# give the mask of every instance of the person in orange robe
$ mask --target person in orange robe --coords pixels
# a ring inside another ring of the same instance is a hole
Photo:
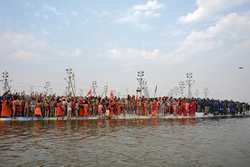
[[[145,116],[146,114],[146,105],[144,100],[142,100],[142,105],[141,103],[142,109],[142,115]]]
[[[117,101],[116,106],[117,110],[116,108],[117,112],[116,114],[119,115],[122,113],[121,109],[121,105],[120,101]]]
[[[130,114],[134,114],[134,102],[132,98],[130,98],[130,112],[129,110]]]
[[[148,100],[145,100],[145,115],[148,116],[150,114],[151,110],[151,105],[150,100],[146,99]]]
[[[180,115],[178,116],[182,115],[182,101],[180,100],[178,100],[177,106],[178,104],[177,111],[177,115]]]
[[[114,113],[114,102],[115,101],[111,100],[109,102],[109,108],[108,106],[109,110],[109,119],[111,119],[113,117]]]
[[[11,117],[11,112],[10,105],[6,98],[4,97],[2,101],[2,104],[1,117]]]
[[[82,97],[81,96],[79,103],[79,107],[80,111],[79,112],[79,116],[83,117],[84,115],[84,103],[85,103]]]
[[[196,101],[192,101],[190,105],[190,116],[195,116],[195,114],[197,110],[197,105]]]
[[[125,117],[126,112],[125,114],[125,101],[122,100],[120,104],[121,115],[122,113]]]
[[[41,107],[41,103],[39,99],[36,104],[35,111],[34,112],[34,116],[41,117],[42,117]]]
[[[152,109],[151,105],[152,107],[152,101],[151,100],[147,100],[146,107],[146,114],[147,116],[152,114],[152,110],[150,109]]]
[[[16,101],[16,114],[15,112],[16,115],[14,116],[22,116],[23,111],[22,110],[22,102],[19,97]]]
[[[173,113],[173,115],[177,115],[177,107],[178,103],[175,101],[173,101],[172,105],[173,111],[172,115]]]
[[[15,117],[16,115],[16,99],[14,96],[13,99],[11,101],[11,107],[12,111],[11,109],[12,113],[12,116]]]
[[[86,117],[87,116],[89,116],[89,106],[87,102],[85,102],[83,106],[84,114],[82,115]]]
[[[61,102],[58,100],[56,104],[55,111],[55,116],[58,117],[63,117],[64,115],[63,108],[62,110]]]
[[[157,111],[158,107],[157,102],[155,99],[152,103],[152,110],[151,108],[152,114],[150,114],[154,117],[157,116]]]
[[[101,102],[99,102],[98,107],[98,116],[101,117],[103,116],[103,106]]]
[[[140,101],[138,95],[135,100],[135,103],[136,107],[135,105],[136,109],[136,115],[140,115]]]
[[[184,104],[185,108],[184,109],[184,116],[187,116],[189,113],[189,108],[190,104],[187,100]]]

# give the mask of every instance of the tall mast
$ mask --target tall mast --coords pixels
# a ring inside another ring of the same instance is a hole
[[[97,85],[97,81],[92,81],[92,88],[94,97],[97,97],[97,91],[96,93]]]
[[[73,96],[71,95],[75,96],[75,75],[72,69],[73,68],[67,68],[66,71],[66,75],[65,79],[67,83],[66,90],[66,95],[69,96]]]
[[[104,86],[104,89],[101,96],[104,97],[106,97],[108,92],[108,86],[107,82]]]
[[[146,79],[144,77],[144,71],[139,71],[137,72],[137,76],[136,78],[138,82],[139,85],[136,91],[138,96],[138,92],[140,97],[145,96],[143,97],[149,98],[149,95],[147,83]]]
[[[10,91],[11,87],[10,88],[9,74],[7,71],[3,71],[5,72],[2,72],[2,79],[0,80],[3,84],[3,87],[2,88],[4,93],[8,91]]]
[[[180,95],[183,99],[184,96],[184,93],[185,85],[184,81],[181,81],[178,83]]]
[[[186,82],[188,90],[188,96],[186,97],[191,98],[192,98],[192,91],[191,88],[192,90],[192,85],[193,85],[195,81],[193,79],[193,74],[191,73],[186,73]]]
[[[50,94],[52,89],[51,86],[50,82],[48,81],[46,81],[43,88],[44,88],[44,92],[46,96],[47,95]]]

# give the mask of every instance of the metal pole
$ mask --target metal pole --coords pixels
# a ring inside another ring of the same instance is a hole
[[[96,91],[97,85],[97,81],[92,81],[92,85],[93,93],[96,98],[97,95]]]
[[[75,96],[75,76],[73,72],[72,68],[67,68],[66,71],[66,77],[65,79],[67,83],[66,90],[66,94],[67,96],[71,96],[71,95]]]
[[[180,94],[182,98],[184,97],[184,93],[185,85],[184,81],[180,81],[178,84],[179,86]]]
[[[5,92],[10,91],[11,87],[10,88],[9,77],[9,73],[7,71],[3,71],[5,72],[2,72],[2,80],[0,80],[1,81],[3,82],[3,91]]]
[[[192,93],[191,89],[192,85],[194,82],[193,78],[193,74],[191,73],[186,73],[186,79],[187,77],[186,83],[188,87],[188,98],[192,98]]]

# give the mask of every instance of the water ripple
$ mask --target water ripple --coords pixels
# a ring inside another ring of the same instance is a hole
[[[250,133],[249,129],[250,125],[250,118],[243,119],[191,120],[164,121],[156,120],[134,120],[128,121],[120,120],[74,121],[20,122],[10,122],[0,123],[0,156],[1,162],[0,166],[110,166],[193,166],[244,166],[248,167],[250,154]]]

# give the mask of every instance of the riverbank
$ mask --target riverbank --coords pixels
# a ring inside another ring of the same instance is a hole
[[[154,117],[150,116],[141,116],[130,114],[115,116],[114,115],[111,119],[116,120],[125,120],[144,119],[162,119],[166,120],[181,119],[190,119],[217,118],[235,118],[250,117],[250,112],[247,112],[247,114],[226,115],[215,115],[211,114],[205,115],[202,113],[196,113],[196,115],[194,116],[180,116],[170,115],[164,116],[162,115]],[[19,117],[11,118],[13,117],[7,118],[0,118],[0,121],[39,121],[58,120],[90,120],[109,119],[111,118],[93,116],[89,116],[91,117],[70,117],[72,118],[64,117],[45,117],[41,118],[35,117]]]
[[[232,166],[249,167],[250,144],[249,140],[250,136],[250,118],[210,118],[163,120],[158,119],[138,120],[103,120],[49,121],[26,121],[0,122],[0,146],[1,166],[23,166],[27,167],[40,166],[88,166],[92,167],[103,166],[128,166],[132,167],[141,166],[145,167],[160,166],[169,166],[173,167],[186,166],[198,167],[207,166],[218,166],[225,167]]]

